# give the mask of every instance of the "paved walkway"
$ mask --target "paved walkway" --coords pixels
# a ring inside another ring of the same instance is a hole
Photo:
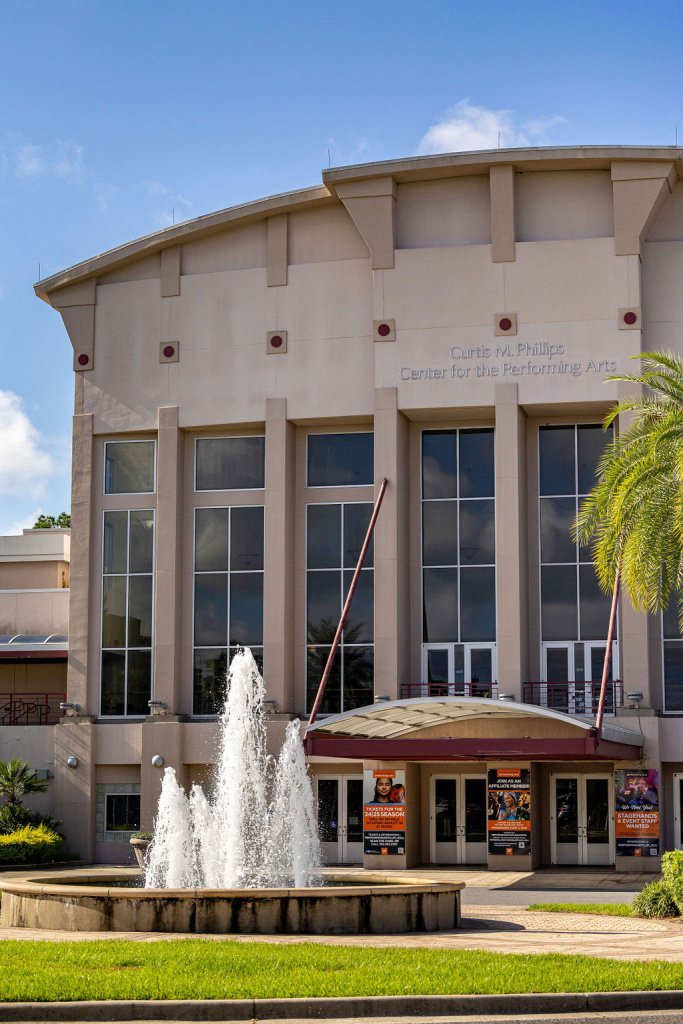
[[[638,891],[652,876],[599,871],[486,872],[469,870],[428,868],[412,870],[408,874],[465,882],[470,888],[489,891],[487,903],[465,904],[462,929],[449,932],[384,936],[200,936],[208,941],[273,942],[288,944],[311,942],[325,944],[380,947],[478,949],[498,952],[561,953],[583,953],[594,956],[630,960],[663,959],[683,963],[683,920],[667,922],[593,915],[534,913],[521,906],[500,905],[496,893],[512,890],[528,893],[528,903],[537,901],[536,892],[554,892],[558,901],[578,902],[580,893]],[[56,932],[37,929],[0,928],[0,940],[19,939],[62,941],[122,938],[144,942],[167,941],[188,936],[153,933]]]

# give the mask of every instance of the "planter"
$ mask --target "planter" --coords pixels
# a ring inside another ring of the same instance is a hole
[[[132,847],[138,864],[141,869],[144,869],[145,865],[145,858],[147,850],[151,842],[150,838],[134,837],[130,838],[130,844]]]

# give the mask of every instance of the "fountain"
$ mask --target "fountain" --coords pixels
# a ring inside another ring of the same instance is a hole
[[[237,653],[230,667],[212,794],[208,795],[196,784],[187,796],[171,767],[164,771],[153,840],[147,853],[143,884],[134,888],[134,871],[99,869],[46,873],[44,869],[1,881],[0,926],[94,931],[155,931],[185,933],[338,934],[444,930],[460,926],[460,882],[444,883],[398,873],[322,871],[313,793],[302,746],[298,719],[288,724],[279,759],[267,754],[264,684],[249,649]]]
[[[300,720],[289,722],[279,760],[266,753],[265,686],[249,649],[236,653],[230,668],[225,706],[221,718],[220,747],[216,764],[214,799],[208,799],[200,787],[194,784],[188,799],[177,781],[174,768],[165,769],[153,840],[146,857],[145,884],[147,888],[205,888],[218,889],[280,887],[309,887],[321,881],[321,855],[313,794],[300,737]]]

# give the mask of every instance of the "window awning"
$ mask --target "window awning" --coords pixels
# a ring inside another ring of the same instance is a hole
[[[0,661],[66,661],[68,657],[68,638],[66,634],[54,633],[49,635],[43,634],[20,634],[0,636]]]
[[[512,760],[627,760],[641,757],[642,735],[608,723],[599,738],[591,722],[553,710],[515,702],[484,698],[440,697],[411,699],[379,703],[319,720],[307,732],[305,742],[307,755],[359,759],[393,759],[422,761],[507,759]],[[459,726],[474,721],[497,723],[490,736],[459,735]],[[445,736],[423,738],[415,735],[433,727],[444,727]],[[509,722],[511,735],[501,737],[498,722]],[[536,723],[535,736],[526,735],[525,725]],[[558,736],[556,723],[562,723],[564,735]],[[547,736],[543,735],[543,723],[547,723]]]

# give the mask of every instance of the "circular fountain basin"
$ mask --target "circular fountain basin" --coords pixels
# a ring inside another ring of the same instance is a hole
[[[449,930],[460,927],[460,896],[465,883],[436,881],[409,874],[366,872],[325,873],[326,884],[320,888],[264,889],[147,889],[133,886],[141,877],[138,872],[119,871],[65,871],[49,874],[37,871],[0,879],[2,894],[0,926],[96,932],[155,932],[197,934],[384,934]]]

